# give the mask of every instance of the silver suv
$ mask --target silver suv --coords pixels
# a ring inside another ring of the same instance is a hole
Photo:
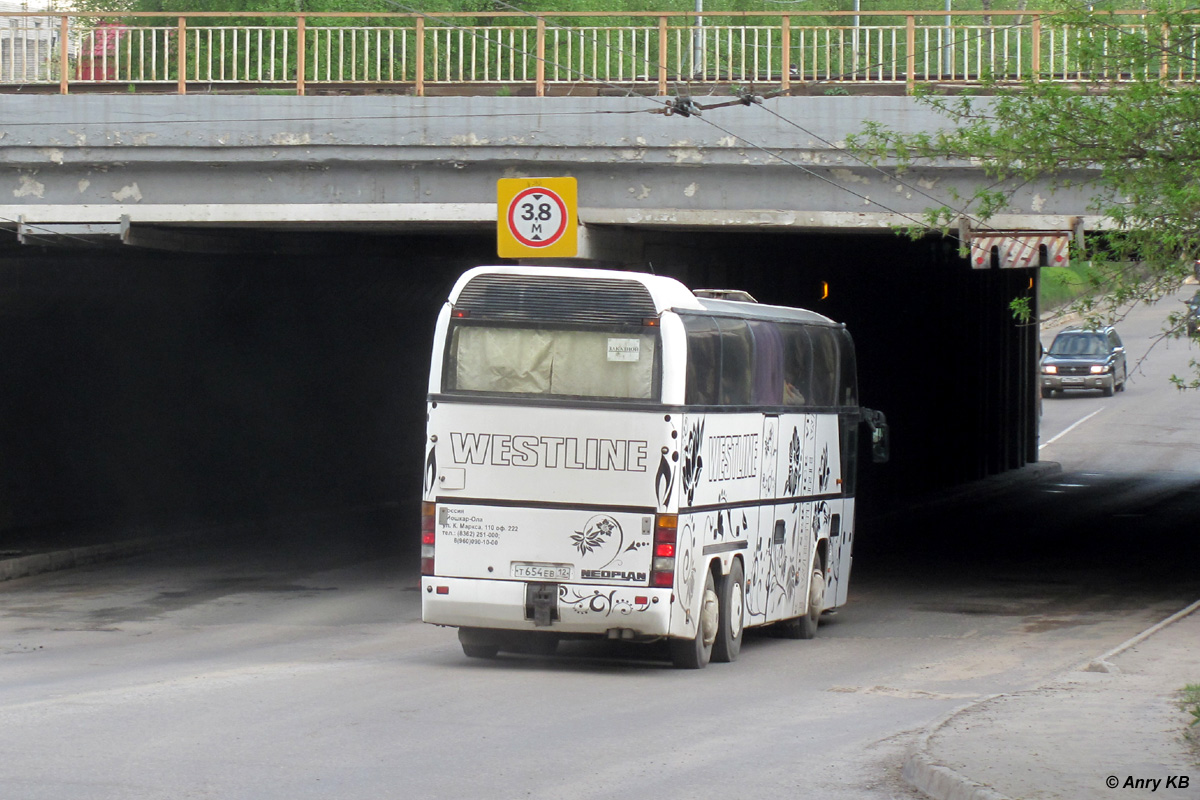
[[[1054,393],[1069,390],[1099,390],[1106,396],[1112,396],[1114,392],[1124,390],[1127,379],[1126,351],[1116,329],[1109,326],[1098,329],[1069,328],[1060,332],[1042,358],[1041,367],[1041,391],[1043,398],[1051,397]]]

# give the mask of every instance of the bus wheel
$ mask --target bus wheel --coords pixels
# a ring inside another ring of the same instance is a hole
[[[723,581],[720,594],[719,621],[718,631],[714,644],[712,659],[718,662],[733,662],[738,658],[742,641],[743,629],[744,575],[740,560],[734,559],[729,574]]]
[[[467,657],[489,659],[496,658],[499,648],[494,636],[490,636],[477,629],[467,628],[459,628],[458,637],[464,653]]]
[[[815,637],[818,625],[825,592],[824,570],[819,554],[815,559],[809,593],[808,612],[802,616],[782,621],[776,624],[776,632],[780,637],[790,639],[811,639]]]
[[[719,625],[719,612],[720,600],[716,592],[715,580],[710,569],[707,574],[697,627],[697,635],[692,639],[672,639],[669,643],[672,662],[675,667],[683,669],[703,669],[711,659]]]

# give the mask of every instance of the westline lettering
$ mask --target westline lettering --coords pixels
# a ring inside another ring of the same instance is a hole
[[[728,436],[712,436],[708,442],[708,459],[706,464],[712,464],[713,468],[709,475],[709,482],[715,482],[755,477],[758,473],[758,433]]]
[[[465,432],[451,432],[452,458],[456,464],[577,469],[646,472],[647,468],[648,441],[634,440],[496,434]]]

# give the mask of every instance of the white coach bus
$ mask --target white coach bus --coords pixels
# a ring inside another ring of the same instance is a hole
[[[594,636],[649,642],[667,639],[674,665],[690,669],[737,658],[746,627],[773,625],[786,638],[814,637],[821,612],[846,603],[854,529],[855,466],[860,422],[869,426],[874,460],[886,460],[887,434],[882,414],[858,407],[853,343],[845,327],[811,311],[757,304],[741,293],[691,292],[676,280],[646,274],[575,268],[479,267],[462,275],[438,317],[429,388],[421,554],[423,621],[456,628],[466,656],[494,657],[498,651],[552,652],[560,638]]]

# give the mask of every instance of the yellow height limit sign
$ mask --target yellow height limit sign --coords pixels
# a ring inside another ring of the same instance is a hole
[[[571,177],[499,179],[497,183],[498,215],[497,243],[499,256],[503,258],[529,258],[574,257],[578,254],[577,181]]]

